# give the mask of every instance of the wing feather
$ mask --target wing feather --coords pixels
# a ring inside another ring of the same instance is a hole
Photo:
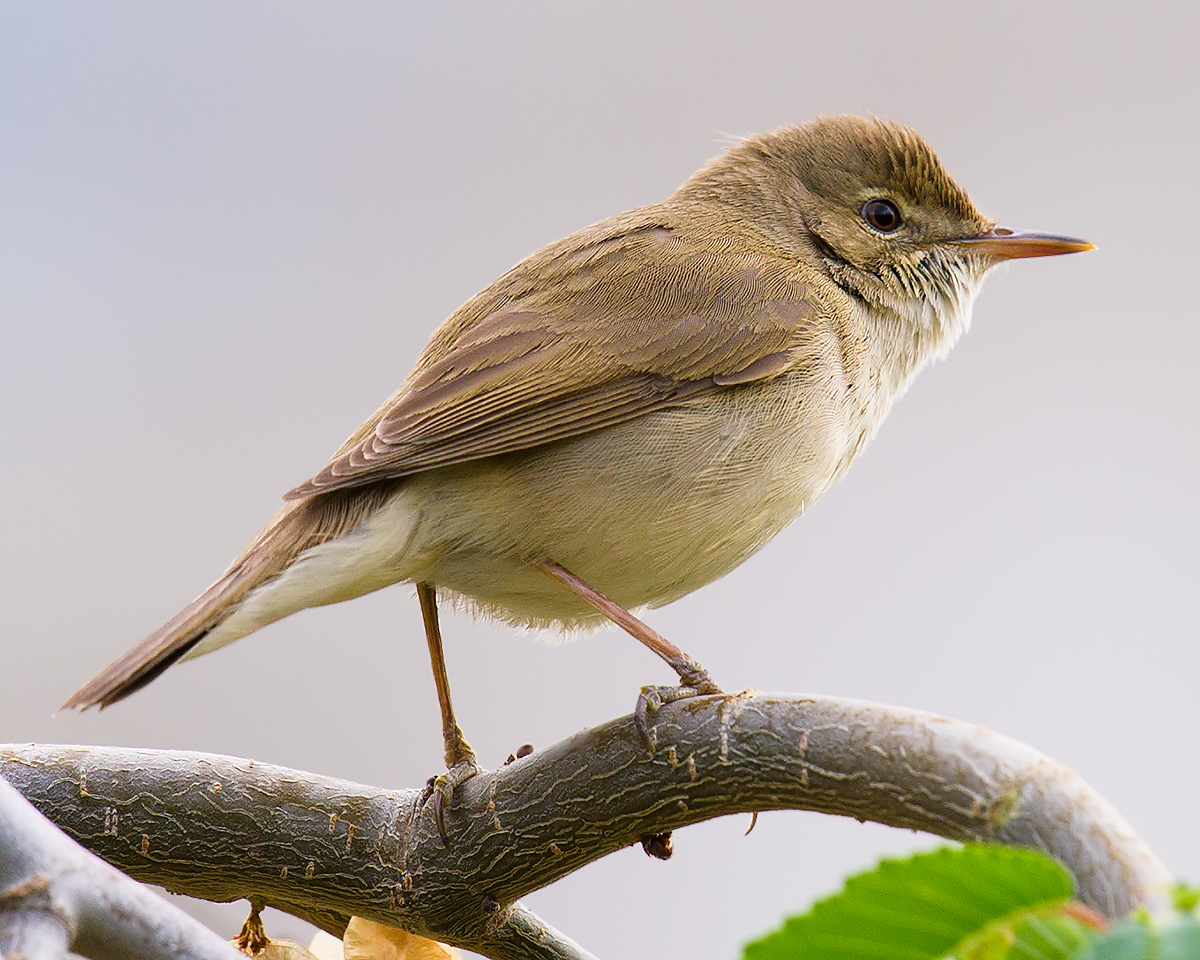
[[[585,266],[572,274],[560,249],[555,263],[541,265],[545,279],[521,275],[538,272],[537,254],[500,282],[524,281],[520,295],[499,303],[466,325],[456,316],[447,323],[461,325],[457,338],[437,355],[425,358],[403,387],[316,476],[286,495],[293,499],[543,445],[614,425],[721,390],[780,375],[793,364],[794,352],[816,311],[808,288],[792,276],[781,283],[779,264],[764,256],[718,257],[677,242],[668,229],[587,240]],[[631,245],[657,248],[631,256]]]

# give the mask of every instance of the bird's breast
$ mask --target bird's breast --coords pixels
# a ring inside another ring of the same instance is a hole
[[[575,627],[598,621],[598,617],[564,588],[529,565],[531,559],[553,559],[626,608],[663,605],[731,571],[804,511],[841,471],[859,443],[860,429],[837,366],[798,371],[769,381],[732,388],[679,407],[656,412],[620,425],[536,449],[419,474],[400,489],[404,512],[420,516],[405,565],[482,611],[518,625]]]

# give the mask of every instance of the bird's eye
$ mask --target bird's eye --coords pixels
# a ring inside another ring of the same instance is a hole
[[[897,230],[901,225],[902,221],[900,213],[896,205],[892,201],[876,198],[866,201],[860,210],[860,214],[866,223],[878,232],[885,233],[891,233]]]

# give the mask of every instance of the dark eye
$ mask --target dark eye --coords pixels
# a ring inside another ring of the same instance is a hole
[[[862,206],[860,213],[866,223],[874,229],[882,233],[892,233],[901,226],[902,221],[900,213],[896,205],[889,200],[876,198],[869,200]]]

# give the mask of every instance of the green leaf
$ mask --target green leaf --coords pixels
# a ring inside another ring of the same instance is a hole
[[[1057,904],[1051,907],[1030,911],[1021,911],[988,927],[981,933],[954,948],[953,953],[957,960],[1068,960],[1087,947],[1096,939],[1098,928],[1082,921],[1068,912],[1073,904]]]
[[[960,848],[945,848],[899,860],[883,860],[875,869],[848,879],[842,892],[817,903],[808,914],[787,920],[781,929],[745,947],[744,960],[940,960],[991,925],[1010,919],[1020,911],[1045,910],[1071,900],[1074,881],[1061,865],[1038,851],[992,845],[967,845]]]
[[[1172,890],[1172,901],[1176,910],[1190,914],[1194,912],[1200,904],[1200,888],[1187,886],[1181,883],[1175,885]]]
[[[1200,921],[1193,914],[1175,911],[1164,917],[1143,917],[1125,921],[1115,927],[1112,932],[1096,941],[1091,948],[1077,954],[1078,960],[1200,960]]]

